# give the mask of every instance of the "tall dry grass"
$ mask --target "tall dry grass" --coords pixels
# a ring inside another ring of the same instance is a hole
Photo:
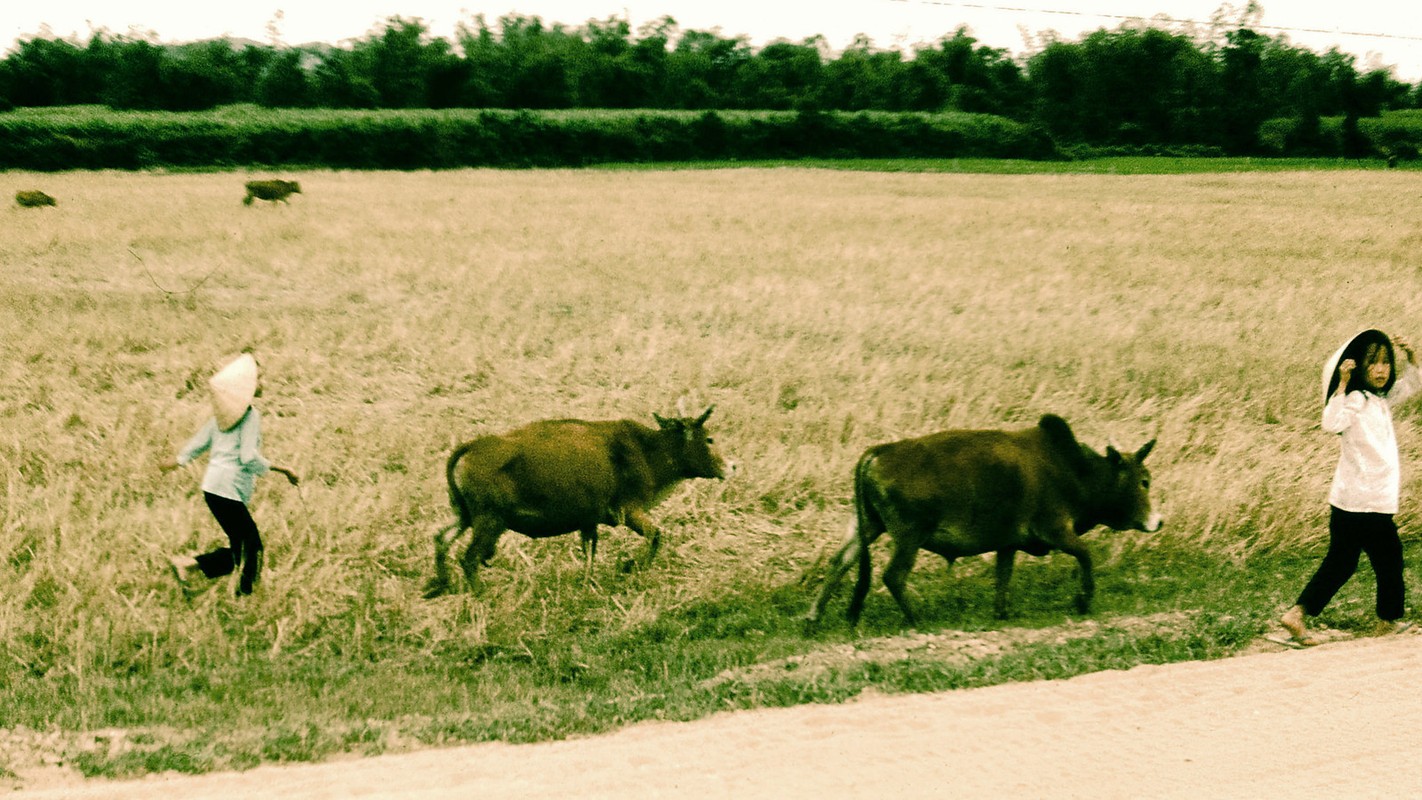
[[[282,665],[281,658],[328,657],[368,665],[397,653],[437,659],[450,648],[515,650],[543,637],[574,639],[581,624],[631,632],[747,581],[788,586],[843,535],[851,466],[866,445],[948,427],[1028,426],[1046,411],[1064,415],[1088,444],[1134,446],[1154,436],[1155,493],[1169,524],[1160,534],[1095,534],[1098,553],[1148,547],[1235,556],[1271,548],[1307,548],[1319,540],[1335,445],[1318,430],[1320,362],[1349,334],[1370,325],[1421,339],[1416,174],[1368,172],[1107,177],[879,174],[782,169],[659,173],[512,172],[304,173],[292,206],[241,206],[241,174],[7,174],[14,188],[40,187],[59,199],[58,208],[0,210],[0,670],[30,723],[88,726],[158,718],[196,726],[230,696],[192,677],[223,663]],[[642,544],[626,530],[604,536],[595,588],[581,584],[575,538],[533,542],[506,535],[479,592],[422,602],[434,530],[449,521],[442,462],[456,441],[548,416],[639,417],[714,404],[713,434],[742,470],[731,482],[687,484],[663,504],[664,557],[643,575],[616,576],[612,565]],[[200,501],[197,470],[161,477],[157,470],[207,414],[201,384],[221,359],[250,345],[263,359],[266,455],[305,477],[300,493],[275,477],[261,482],[254,508],[268,546],[266,579],[255,597],[235,602],[222,586],[185,599],[164,570],[167,555],[214,546],[222,537]],[[406,711],[397,689],[369,700],[368,715],[390,718]],[[1411,409],[1398,416],[1406,464],[1421,457]],[[478,708],[479,688],[451,687],[450,708]],[[164,692],[121,691],[128,679],[167,686]],[[70,700],[108,685],[108,705]],[[1422,495],[1412,469],[1403,495]]]

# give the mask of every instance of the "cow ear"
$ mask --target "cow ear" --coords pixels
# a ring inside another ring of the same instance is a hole
[[[654,412],[653,415],[654,419],[657,423],[660,429],[665,430],[672,428],[674,425],[673,421],[665,418]]]
[[[1113,466],[1116,466],[1120,464],[1122,460],[1122,455],[1113,445],[1107,445],[1107,455],[1109,463]]]
[[[715,406],[713,404],[706,409],[694,422],[694,425],[702,427],[714,410]]]
[[[1151,451],[1155,445],[1157,440],[1153,439],[1143,445],[1136,453],[1134,458],[1137,463],[1142,462]]]

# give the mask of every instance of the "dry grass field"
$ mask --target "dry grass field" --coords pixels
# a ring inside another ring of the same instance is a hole
[[[12,189],[38,187],[59,199],[55,209],[0,208],[0,703],[0,730],[56,733],[51,749],[89,773],[120,774],[167,768],[197,770],[455,740],[549,738],[655,716],[683,718],[730,706],[842,698],[883,673],[866,667],[790,688],[707,690],[712,675],[813,650],[795,621],[816,590],[817,561],[840,542],[849,519],[849,468],[866,445],[949,427],[1022,427],[1054,411],[1097,449],[1160,440],[1150,460],[1166,527],[1156,534],[1095,532],[1101,614],[1202,616],[1190,643],[1168,652],[1122,634],[1062,670],[1116,662],[1225,655],[1292,599],[1319,555],[1335,444],[1318,430],[1321,361],[1350,334],[1372,325],[1422,341],[1422,236],[1417,172],[1306,172],[1144,176],[919,174],[746,169],[688,172],[303,173],[290,206],[244,205],[242,174],[6,174]],[[537,542],[508,534],[476,591],[424,602],[434,531],[450,521],[442,465],[456,442],[544,417],[642,418],[716,404],[710,430],[740,471],[728,482],[688,482],[659,507],[664,549],[652,568],[623,576],[614,566],[643,545],[630,531],[604,532],[593,587],[583,583],[575,536]],[[305,478],[299,492],[274,475],[260,483],[253,511],[267,543],[267,571],[256,596],[237,600],[225,583],[186,597],[170,579],[165,557],[214,546],[222,536],[200,501],[198,468],[161,477],[158,469],[205,418],[204,378],[242,347],[255,347],[264,367],[265,454]],[[1014,621],[991,619],[991,563],[920,561],[910,583],[930,624],[943,628],[1047,627],[1071,616],[1072,559],[1056,556],[1018,564]],[[1406,469],[1402,523],[1415,588],[1422,445],[1411,408],[1397,416]],[[1050,675],[1037,661],[1001,663],[950,685]],[[1370,615],[1370,575],[1340,595],[1338,625]],[[870,596],[866,630],[895,633],[902,621],[882,589]],[[77,733],[118,729],[128,744],[96,753]],[[845,642],[841,596],[819,637]],[[945,685],[911,670],[895,688]],[[5,774],[41,745],[15,745]]]

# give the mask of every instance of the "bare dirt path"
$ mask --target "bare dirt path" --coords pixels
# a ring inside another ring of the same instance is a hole
[[[619,798],[953,797],[1156,798],[1357,797],[1422,797],[1422,636],[1414,632],[1387,638],[1335,642],[1307,650],[1266,652],[1231,659],[1098,673],[1068,679],[926,695],[863,697],[849,704],[729,713],[698,722],[639,724],[609,735],[536,745],[492,744],[201,776],[157,776],[138,781],[71,784],[10,794],[16,799],[127,800],[141,798],[314,800],[318,798]]]

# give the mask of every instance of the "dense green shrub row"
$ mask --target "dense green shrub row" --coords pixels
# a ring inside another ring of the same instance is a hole
[[[252,166],[363,169],[432,169],[470,167],[558,167],[610,162],[769,159],[812,157],[942,157],[1051,158],[1057,154],[1048,136],[1005,118],[973,114],[777,112],[571,111],[556,112],[447,110],[391,111],[267,111],[251,107],[229,107],[212,112],[174,113],[119,112],[80,108],[12,112],[0,117],[0,168],[44,170],[87,169],[194,168]]]
[[[441,169],[467,167],[566,167],[601,163],[818,158],[1082,158],[1104,155],[1220,156],[1219,149],[1201,146],[1059,147],[1040,128],[991,115],[961,113],[672,111],[604,110],[517,111],[503,110],[268,110],[250,106],[231,106],[207,112],[118,112],[87,106],[20,110],[0,115],[0,169],[64,170],[68,169],[225,168],[249,166],[360,169]],[[1422,150],[1422,111],[1397,111],[1358,120],[1351,130],[1346,118],[1267,120],[1258,133],[1260,152],[1276,156],[1342,156],[1356,154],[1415,159]]]
[[[1403,160],[1416,160],[1422,152],[1422,110],[1413,109],[1387,113],[1378,118],[1364,118],[1357,122],[1364,136],[1383,154]]]

